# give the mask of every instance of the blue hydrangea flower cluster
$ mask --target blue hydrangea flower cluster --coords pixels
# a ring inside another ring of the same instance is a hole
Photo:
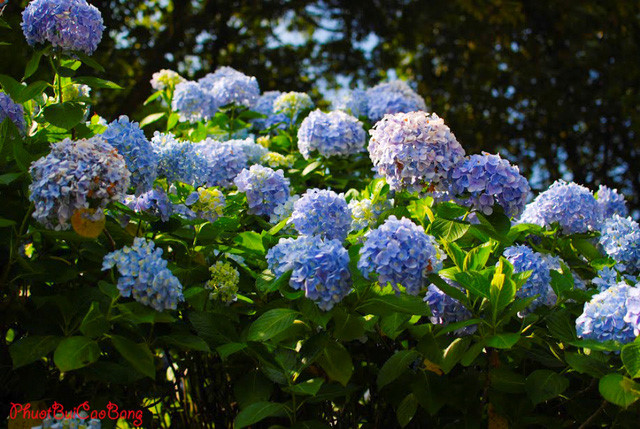
[[[172,214],[172,205],[166,193],[162,189],[156,188],[144,193],[137,197],[132,195],[126,197],[125,203],[128,207],[136,212],[146,212],[156,216],[160,217],[163,222],[167,222]]]
[[[616,261],[620,269],[632,273],[637,273],[640,269],[640,226],[631,217],[625,218],[615,214],[605,221],[601,230],[601,234],[599,238],[599,242],[606,254]]]
[[[640,332],[640,319],[640,288],[620,283],[605,290],[593,296],[590,302],[585,303],[583,312],[576,320],[576,329],[579,337],[599,341],[606,341],[613,340],[625,344],[633,341]]]
[[[551,185],[548,189],[540,194],[530,203],[526,207],[519,221],[521,223],[531,223],[544,227],[548,227],[557,222],[565,234],[583,233],[599,229],[602,222],[602,213],[595,198],[589,189],[573,182],[569,183],[559,179]]]
[[[233,104],[240,106],[250,107],[255,104],[260,94],[260,90],[256,78],[248,76],[230,67],[220,67],[215,73],[211,73],[200,79],[199,83],[205,90],[210,91],[217,105],[222,106]]]
[[[429,318],[432,324],[445,326],[452,323],[462,322],[473,318],[472,313],[461,303],[456,299],[451,297],[432,284],[428,288],[424,300],[429,306],[432,316]],[[471,325],[452,332],[456,335],[461,336],[473,334],[477,329],[477,325]],[[445,279],[449,284],[462,290],[462,288],[454,282],[448,279]]]
[[[305,93],[297,92],[287,92],[280,95],[274,100],[273,109],[276,114],[281,113],[291,118],[291,117],[296,118],[298,113],[304,110],[313,108],[314,104],[309,95]]]
[[[260,162],[263,156],[269,152],[268,149],[261,145],[257,144],[253,138],[250,137],[245,139],[239,140],[241,139],[231,140],[225,141],[224,144],[228,144],[233,146],[243,151],[247,157],[248,164],[255,164]]]
[[[529,310],[532,310],[539,306],[549,303],[548,296],[551,282],[550,267],[544,255],[534,251],[526,245],[516,245],[505,249],[503,255],[514,267],[514,272],[518,273],[531,270],[532,272],[523,287],[519,289],[516,295],[519,298],[528,298],[539,295],[530,305]]]
[[[524,209],[530,189],[527,179],[520,174],[518,166],[512,166],[508,161],[503,159],[498,155],[484,153],[480,155],[472,155],[456,165],[450,174],[452,190],[455,194],[468,196],[459,202],[487,215],[493,214],[493,207],[496,203],[503,208],[506,215],[510,217],[518,217]]]
[[[132,297],[141,304],[149,306],[160,312],[167,309],[175,310],[178,303],[184,301],[181,283],[167,267],[167,261],[162,258],[163,249],[155,247],[155,243],[140,237],[136,237],[132,246],[127,246],[106,255],[103,261],[102,270],[108,270],[116,266],[120,275],[117,286],[122,297]]]
[[[103,21],[100,11],[85,0],[32,0],[23,12],[21,25],[25,37],[29,45],[33,46],[49,42],[54,48],[64,51],[79,51],[91,55],[96,49],[102,37],[104,29]]]
[[[208,188],[200,187],[189,195],[185,202],[186,205],[179,209],[180,213],[189,219],[199,218],[208,220],[210,222],[214,222],[223,215],[223,211],[226,205],[226,197],[220,190],[213,188]],[[185,206],[190,206],[189,209]]]
[[[360,251],[360,259],[358,263],[358,267],[365,278],[370,278],[371,273],[378,273],[378,283],[384,287],[389,283],[396,291],[400,291],[399,286],[403,286],[408,294],[417,295],[427,284],[426,276],[431,273],[438,272],[442,267],[442,261],[447,257],[440,249],[434,237],[427,235],[422,226],[417,225],[407,218],[398,219],[392,215],[379,227],[366,233],[365,237],[366,241]]]
[[[152,87],[155,91],[162,91],[166,89],[171,89],[175,88],[177,84],[185,81],[185,79],[176,72],[172,70],[164,69],[153,74],[150,83]]]
[[[618,277],[618,273],[616,269],[608,267],[605,267],[598,271],[597,276],[592,279],[592,284],[596,285],[597,289],[601,292],[608,289],[613,286],[617,285],[619,282]]]
[[[274,101],[283,93],[280,91],[266,91],[259,97],[254,105],[253,104],[252,110],[256,112],[266,116],[268,118],[262,118],[254,119],[252,122],[255,127],[260,130],[268,128],[267,123],[274,114]],[[286,115],[282,115],[283,118]]]
[[[284,177],[283,170],[274,171],[273,169],[259,165],[253,165],[249,169],[245,169],[236,177],[234,181],[239,191],[245,192],[249,208],[249,213],[261,216],[271,216],[278,205],[283,204],[288,200],[290,192],[290,180]]]
[[[289,223],[293,224],[296,230],[303,235],[317,235],[323,238],[334,239],[342,241],[346,238],[351,225],[351,212],[343,195],[330,190],[311,189],[306,191],[299,200],[295,202],[293,211]]]
[[[178,181],[189,184],[193,184],[195,175],[196,161],[196,153],[194,144],[190,142],[182,141],[177,140],[173,134],[164,134],[156,131],[151,141],[153,149],[158,158],[158,162],[157,171],[159,176],[163,176],[171,183]]]
[[[342,110],[358,118],[368,116],[368,104],[369,100],[365,91],[358,89],[356,89],[351,91],[344,97],[336,103],[335,108],[339,110]]]
[[[368,116],[371,122],[378,121],[388,114],[407,113],[417,111],[426,111],[426,105],[424,99],[419,95],[404,81],[396,80],[394,81],[379,84],[371,88],[366,91],[367,101],[367,110]]]
[[[300,195],[293,195],[288,198],[285,202],[280,204],[276,206],[271,214],[269,222],[275,225],[288,218],[291,216],[294,210],[295,203],[300,199]],[[296,231],[290,223],[283,231],[292,232]]]
[[[352,213],[352,221],[351,230],[359,231],[368,227],[373,227],[377,222],[379,217],[383,212],[392,208],[394,203],[393,199],[376,202],[374,205],[370,199],[366,198],[362,200],[353,200],[349,202],[349,207]]]
[[[386,179],[391,188],[396,190],[407,188],[412,191],[418,191],[430,184],[434,186],[447,179],[448,173],[456,164],[462,160],[465,154],[464,150],[441,118],[434,114],[428,114],[424,112],[413,112],[387,115],[370,130],[371,137],[368,148],[371,159],[378,173]]]
[[[596,195],[598,203],[602,211],[604,219],[610,218],[615,214],[624,217],[628,216],[628,208],[626,204],[626,201],[623,195],[618,193],[617,189],[612,189],[604,185],[600,185]]]
[[[289,238],[282,238],[267,254],[267,261],[270,269],[277,276],[281,276],[287,272],[292,271],[289,285],[296,290],[304,290],[306,297],[314,301],[320,309],[327,311],[342,300],[351,290],[351,275],[349,269],[349,256],[347,251],[338,240],[324,240],[317,236],[303,236],[295,239]]]
[[[212,118],[219,107],[216,102],[212,94],[196,82],[186,81],[176,85],[172,101],[172,110],[179,113],[181,122],[197,122],[203,120],[208,120]]]
[[[197,185],[209,187],[218,186],[229,188],[233,186],[233,180],[242,170],[248,166],[248,160],[246,155],[241,148],[237,148],[232,145],[222,143],[209,138],[201,142],[195,144],[196,156],[196,174],[195,181]]]
[[[318,109],[312,112],[303,120],[298,132],[298,148],[305,159],[309,158],[312,152],[317,151],[324,157],[337,156],[346,156],[364,151],[366,134],[362,123],[354,117],[341,111],[334,111],[326,114]]]
[[[136,194],[138,195],[152,189],[157,173],[157,169],[158,159],[149,140],[145,137],[144,133],[137,122],[131,122],[127,116],[120,116],[120,118],[110,124],[102,135],[103,139],[114,147],[125,159],[128,168],[131,173],[131,183],[136,189]]]
[[[87,140],[74,141],[66,139],[58,143],[52,144],[50,153],[32,164],[30,170],[32,181],[29,187],[30,193],[29,199],[35,204],[34,218],[48,229],[66,230],[70,227],[70,219],[77,210],[90,208],[103,209],[110,202],[123,201],[130,182],[130,174],[123,158],[114,148],[98,136]]]
[[[26,121],[24,115],[24,110],[22,105],[16,103],[11,99],[9,95],[3,92],[0,92],[0,124],[7,118],[12,121],[22,134],[26,131]]]

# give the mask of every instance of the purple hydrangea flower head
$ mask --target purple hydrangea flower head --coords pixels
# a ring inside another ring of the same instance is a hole
[[[637,273],[640,269],[640,225],[629,217],[625,218],[615,214],[610,218],[606,219],[601,230],[601,234],[599,238],[599,242],[606,254],[616,261],[620,269],[632,273]]]
[[[343,195],[330,190],[311,189],[306,191],[299,200],[295,202],[294,209],[289,222],[294,225],[295,229],[302,235],[317,235],[323,238],[334,239],[342,241],[346,238],[351,224],[351,212]]]
[[[202,185],[207,187],[220,186],[226,188],[232,187],[234,178],[245,168],[249,165],[245,152],[241,149],[229,144],[225,144],[209,138],[201,142],[195,144],[196,156],[196,176],[195,181],[198,186]]]
[[[52,144],[50,153],[32,164],[30,170],[32,181],[29,187],[30,193],[29,199],[35,204],[34,218],[49,229],[66,230],[70,228],[70,219],[77,210],[92,208],[104,209],[109,202],[123,201],[130,182],[130,173],[127,168],[123,157],[110,145],[97,136],[87,140],[74,141],[66,139],[58,143]]]
[[[67,51],[79,51],[91,55],[96,49],[102,37],[104,29],[103,21],[100,11],[85,0],[32,0],[23,12],[21,26],[25,37],[29,45],[34,46],[49,43],[57,50]]]
[[[564,234],[584,233],[590,231],[598,230],[602,222],[602,214],[597,202],[590,190],[583,186],[572,182],[568,183],[562,180],[557,180],[548,189],[540,194],[530,203],[526,207],[519,220],[520,223],[530,223],[549,228],[554,223],[558,223]]]
[[[405,287],[407,294],[416,295],[428,284],[426,276],[431,273],[438,272],[442,267],[442,261],[447,257],[440,249],[434,237],[426,234],[422,226],[417,225],[407,218],[398,219],[392,215],[379,227],[366,233],[364,246],[360,249],[360,259],[358,263],[358,267],[365,278],[370,278],[371,273],[377,273],[379,285],[384,286],[389,283],[398,293],[400,284]]]
[[[105,256],[102,269],[106,270],[116,267],[120,275],[117,286],[122,297],[133,297],[136,301],[160,311],[168,309],[175,310],[178,303],[184,301],[181,284],[167,267],[167,261],[162,258],[163,249],[155,247],[155,243],[140,237],[136,237],[132,246],[128,246],[110,253]]]
[[[253,165],[249,169],[245,169],[235,178],[234,182],[240,191],[246,194],[249,209],[249,213],[261,216],[271,216],[278,205],[283,204],[288,200],[290,192],[289,183],[289,179],[285,178],[282,170],[275,171],[270,168],[259,165]]]
[[[233,104],[240,106],[250,107],[254,105],[260,95],[260,91],[258,83],[255,77],[248,76],[230,67],[220,67],[215,73],[211,73],[200,79],[198,82],[205,90],[210,92],[218,106],[223,106]]]
[[[130,208],[136,212],[146,212],[156,216],[160,217],[163,222],[167,222],[172,214],[172,205],[166,193],[161,188],[155,188],[138,196],[130,195],[126,197],[125,204]]]
[[[324,157],[337,156],[346,156],[364,151],[366,134],[362,124],[358,119],[341,111],[334,111],[326,114],[318,109],[313,111],[303,120],[298,132],[298,148],[305,159],[309,158],[312,152],[317,151]]]
[[[493,207],[496,203],[501,206],[508,217],[518,217],[524,209],[530,189],[527,179],[521,175],[517,166],[513,166],[506,160],[497,155],[485,153],[481,155],[472,155],[456,165],[451,172],[451,185],[454,192],[459,195],[468,196],[468,199],[459,200],[465,205],[469,205],[474,209],[488,215],[493,214]]]
[[[407,188],[414,191],[420,190],[428,185],[438,185],[441,181],[446,180],[449,172],[455,165],[463,159],[465,152],[443,120],[435,114],[428,114],[424,112],[413,112],[387,115],[370,130],[371,137],[368,148],[371,159],[378,174],[385,177],[391,188],[396,190]]]
[[[551,282],[550,267],[544,255],[534,251],[526,245],[516,245],[505,249],[503,255],[514,267],[514,272],[518,273],[528,271],[533,271],[523,286],[515,295],[519,298],[528,298],[539,295],[531,304],[528,310],[532,310],[539,306],[549,303],[548,296]]]
[[[619,283],[593,296],[590,302],[585,303],[583,312],[576,320],[576,328],[578,336],[582,338],[603,341],[614,340],[624,344],[631,342],[639,335],[640,319],[640,288],[630,286],[624,283]]]
[[[429,306],[432,316],[429,318],[432,324],[445,326],[451,323],[456,323],[472,319],[472,313],[461,303],[456,299],[451,297],[432,284],[430,284],[427,290],[424,300]],[[452,332],[456,335],[463,336],[473,334],[477,329],[477,325],[471,325]],[[462,290],[462,288],[453,281],[446,279],[447,283]]]
[[[0,124],[7,118],[13,122],[20,132],[24,134],[26,130],[26,121],[24,115],[24,109],[22,105],[16,103],[11,99],[9,95],[3,92],[0,92]]]
[[[351,91],[337,103],[336,102],[335,108],[346,112],[358,118],[368,116],[368,104],[369,100],[365,91],[359,89],[355,89]]]
[[[219,106],[211,93],[195,82],[189,81],[185,81],[176,85],[172,101],[172,110],[179,113],[181,122],[197,122],[203,120],[207,121],[213,117]]]
[[[604,219],[607,219],[616,214],[622,217],[628,216],[628,208],[626,204],[626,201],[623,195],[618,193],[617,189],[612,189],[604,185],[600,185],[597,194],[596,193],[598,203],[602,211]]]
[[[224,144],[228,144],[234,146],[234,147],[243,151],[247,157],[248,163],[251,164],[255,164],[260,162],[263,156],[269,152],[268,149],[263,146],[256,143],[253,137],[249,137],[245,139],[237,139],[225,141]]]
[[[151,141],[152,147],[158,158],[158,175],[163,176],[171,183],[178,181],[189,184],[193,184],[195,175],[196,160],[195,145],[190,142],[177,140],[173,134],[164,134],[156,131]]]
[[[152,146],[145,136],[138,123],[129,121],[128,116],[121,116],[119,119],[110,123],[106,130],[102,135],[103,139],[114,147],[125,159],[128,168],[131,173],[131,183],[136,189],[136,194],[140,194],[148,191],[152,189],[157,173],[158,158],[154,151]]]
[[[289,285],[296,290],[304,290],[306,298],[313,300],[323,310],[330,310],[335,304],[340,302],[351,290],[351,275],[349,269],[349,256],[347,251],[338,240],[323,239],[318,236],[303,236],[295,239],[289,238],[282,238],[267,254],[267,260],[269,267],[276,276],[281,276],[287,272],[292,271]]]
[[[379,84],[371,88],[366,91],[367,101],[367,110],[368,116],[371,122],[378,121],[388,114],[407,113],[417,111],[426,111],[426,105],[424,99],[419,95],[404,81],[396,80],[394,81]]]

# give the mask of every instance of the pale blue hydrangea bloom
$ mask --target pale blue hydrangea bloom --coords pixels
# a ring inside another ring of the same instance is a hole
[[[358,119],[341,111],[336,111],[325,113],[318,109],[310,113],[302,122],[297,134],[298,140],[298,148],[305,159],[309,159],[313,151],[318,151],[323,157],[338,156],[345,156],[358,153],[364,150],[366,135],[363,125]]]
[[[291,216],[289,223],[293,224],[296,230],[303,235],[317,235],[323,238],[334,239],[342,241],[346,238],[351,224],[351,212],[343,195],[330,190],[308,189],[294,205],[294,210]]]
[[[284,177],[283,169],[275,171],[270,168],[259,165],[253,165],[249,169],[245,169],[236,177],[234,181],[239,191],[245,192],[249,208],[249,213],[261,216],[271,216],[278,205],[283,204],[288,200],[290,192],[290,180]]]
[[[340,302],[351,290],[351,275],[349,269],[349,256],[347,251],[338,240],[324,240],[318,236],[303,236],[295,239],[289,238],[282,238],[276,246],[269,250],[267,254],[267,261],[270,269],[277,276],[281,276],[287,272],[292,271],[291,279],[289,283],[292,288],[298,290],[304,290],[306,298],[313,300],[323,310],[330,310],[335,304]]]
[[[213,117],[219,106],[211,93],[195,82],[189,81],[185,81],[176,85],[172,101],[172,110],[179,113],[180,121],[185,122],[197,122],[202,120],[207,121]]]
[[[537,196],[535,200],[528,204],[519,220],[520,223],[530,223],[549,228],[553,223],[558,223],[564,234],[584,233],[597,230],[601,227],[602,219],[602,213],[594,196],[588,188],[572,182],[568,183],[562,180],[557,180],[548,189]]]
[[[131,122],[127,116],[120,116],[119,119],[110,123],[106,130],[102,135],[103,139],[114,147],[125,159],[128,168],[131,173],[131,183],[136,189],[136,194],[138,195],[152,189],[157,173],[158,158],[154,151],[152,146],[137,122]]]
[[[335,109],[342,110],[358,118],[368,116],[368,104],[369,100],[365,91],[358,89],[352,90],[345,96],[335,104]]]
[[[493,213],[494,204],[501,206],[508,217],[518,217],[524,209],[530,189],[527,179],[521,175],[517,166],[512,166],[508,161],[503,159],[498,155],[484,153],[480,155],[472,155],[456,165],[451,172],[451,185],[453,192],[466,198],[460,199],[459,202],[483,213],[489,215]]]
[[[456,299],[451,297],[432,284],[428,288],[425,296],[424,301],[428,303],[432,315],[430,318],[431,324],[446,326],[453,323],[462,322],[473,318],[472,313],[461,303]],[[464,336],[473,334],[477,329],[477,325],[472,325],[453,331],[454,335]],[[463,290],[457,283],[448,279],[445,279],[451,286]]]
[[[360,201],[355,199],[349,202],[349,207],[352,213],[352,221],[351,230],[358,231],[369,227],[373,227],[377,222],[379,217],[383,212],[392,208],[394,203],[393,199],[390,200],[378,201],[374,205],[370,199],[366,198]]]
[[[152,87],[155,91],[162,91],[171,88],[175,88],[177,84],[185,81],[185,79],[176,72],[172,70],[163,69],[153,74],[150,83]]]
[[[598,203],[602,211],[604,219],[610,218],[615,214],[625,217],[628,216],[628,208],[626,204],[626,201],[623,195],[618,193],[617,189],[612,189],[604,185],[600,185],[596,195]]]
[[[275,225],[286,219],[290,218],[293,212],[295,203],[300,199],[300,195],[294,195],[289,197],[286,201],[277,205],[274,209],[270,216],[269,222]],[[296,231],[290,223],[283,231],[292,233]]]
[[[259,86],[255,77],[251,77],[230,67],[225,66],[217,69],[215,73],[210,73],[203,77],[198,82],[206,91],[210,92],[214,99],[217,106],[221,107],[232,104],[240,106],[250,107],[255,104],[260,94]]]
[[[599,239],[599,243],[605,251],[605,253],[617,262],[620,269],[632,273],[640,272],[640,225],[629,217],[625,218],[615,214],[604,222]]]
[[[576,320],[576,328],[578,336],[585,339],[591,339],[599,341],[615,340],[624,344],[633,341],[639,333],[640,319],[640,288],[627,285],[622,282],[593,296],[590,302],[585,303],[583,312]]]
[[[158,157],[158,175],[166,178],[170,184],[177,181],[193,185],[194,181],[196,164],[196,156],[195,145],[190,142],[177,140],[174,135],[169,133],[165,134],[156,131],[151,141],[152,146],[154,151]]]
[[[21,28],[29,45],[34,46],[49,43],[56,49],[64,51],[80,51],[90,55],[95,51],[102,37],[104,28],[103,21],[100,11],[85,0],[32,0],[23,12]]]
[[[225,141],[224,144],[228,144],[233,146],[243,151],[247,157],[248,163],[251,164],[255,164],[260,162],[263,156],[269,152],[267,148],[256,143],[253,137],[249,137],[245,139],[237,139]]]
[[[232,145],[222,143],[209,138],[201,142],[195,144],[196,155],[196,176],[195,181],[198,186],[204,186],[208,187],[219,186],[226,188],[232,187],[234,178],[245,168],[248,166],[247,156],[241,148],[237,148]]]
[[[596,285],[597,289],[601,292],[619,283],[618,274],[617,270],[609,267],[605,267],[598,271],[597,276],[592,279],[592,284]]]
[[[521,298],[530,298],[537,295],[537,297],[531,304],[528,310],[532,310],[541,305],[549,304],[548,296],[551,282],[550,267],[544,255],[534,251],[526,245],[516,245],[505,249],[503,255],[514,267],[514,272],[517,273],[528,271],[532,271],[530,276],[522,287],[517,292],[516,297]]]
[[[291,117],[297,117],[297,114],[304,110],[313,108],[314,104],[309,95],[305,93],[297,92],[286,92],[288,93],[283,93],[277,97],[274,101],[273,107],[274,113],[281,113]]]
[[[155,247],[155,243],[140,237],[136,237],[132,246],[127,246],[106,255],[103,261],[102,269],[106,270],[116,267],[120,275],[117,286],[122,297],[133,297],[136,301],[160,311],[168,309],[175,310],[178,303],[184,301],[181,283],[167,267],[167,261],[162,258],[163,249]]]
[[[416,295],[428,285],[426,276],[431,273],[437,273],[442,267],[442,261],[447,257],[440,249],[434,237],[426,234],[422,226],[417,225],[407,218],[398,219],[392,215],[379,227],[366,233],[365,237],[366,241],[360,251],[360,259],[357,265],[364,277],[368,279],[372,273],[378,273],[378,283],[384,287],[389,283],[396,291],[400,291],[399,286],[404,286],[408,294]]]
[[[130,182],[130,174],[123,158],[115,149],[100,137],[97,136],[87,140],[74,141],[67,139],[51,145],[51,153],[31,164],[30,172],[32,181],[29,187],[30,193],[29,198],[35,205],[34,218],[49,229],[66,230],[70,228],[70,219],[76,210],[92,208],[103,209],[110,202],[123,201]]]
[[[125,198],[125,203],[128,207],[136,212],[146,212],[156,216],[160,217],[163,222],[167,222],[172,214],[172,205],[165,191],[159,188],[155,188],[138,196],[130,195]]]
[[[3,92],[0,92],[0,124],[7,118],[14,123],[21,133],[25,133],[26,129],[26,121],[24,115],[24,109],[22,105],[16,103],[11,99],[9,95]]]
[[[426,105],[424,99],[419,95],[404,81],[396,80],[391,82],[381,83],[366,91],[367,101],[367,110],[368,116],[371,122],[378,121],[388,114],[407,113],[417,111],[426,111]]]
[[[406,188],[412,191],[419,191],[432,184],[432,188],[447,179],[449,171],[462,160],[465,154],[464,150],[441,118],[434,114],[428,114],[424,112],[413,112],[387,115],[370,130],[371,137],[368,148],[371,159],[378,174],[386,178],[387,183],[395,190]]]
[[[274,101],[283,93],[280,91],[266,91],[259,97],[254,105],[253,104],[252,110],[256,112],[266,116],[268,118],[264,118],[254,119],[252,122],[255,127],[260,130],[268,128],[267,123],[274,115]],[[283,119],[286,115],[282,115]]]

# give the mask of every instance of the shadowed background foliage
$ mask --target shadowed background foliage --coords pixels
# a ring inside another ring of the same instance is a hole
[[[95,58],[107,68],[106,77],[127,88],[122,91],[96,92],[95,111],[109,119],[125,113],[140,120],[144,112],[138,110],[151,91],[149,83],[152,73],[162,68],[176,69],[186,77],[197,78],[225,64],[257,77],[263,90],[277,89],[310,91],[315,98],[322,96],[317,88],[330,89],[342,84],[364,87],[374,84],[390,75],[413,80],[430,109],[444,118],[469,153],[482,151],[499,152],[516,162],[538,191],[557,178],[572,179],[596,189],[602,183],[622,189],[636,210],[640,205],[639,144],[636,137],[640,126],[640,68],[640,3],[633,1],[568,0],[564,1],[451,0],[431,1],[403,0],[254,1],[174,0],[91,0],[102,12],[107,30]],[[2,30],[1,37],[14,43],[12,47],[0,46],[2,73],[22,77],[22,68],[31,53],[18,30],[21,10],[29,2],[12,0],[3,14],[15,31]]]

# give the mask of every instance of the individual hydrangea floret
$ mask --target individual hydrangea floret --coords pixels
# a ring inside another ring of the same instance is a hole
[[[358,118],[368,116],[368,104],[369,100],[365,91],[358,89],[356,89],[351,91],[335,105],[336,109],[344,111]]]
[[[91,55],[96,49],[102,38],[104,29],[103,20],[100,11],[85,0],[32,0],[23,12],[21,26],[25,37],[29,45],[34,46],[49,43],[57,50],[67,51],[79,51]]]
[[[549,228],[553,223],[558,223],[564,234],[584,233],[600,229],[602,221],[602,213],[594,196],[588,188],[572,182],[568,183],[562,180],[557,180],[548,189],[540,194],[530,203],[526,207],[520,218],[519,223],[530,223]]]
[[[632,274],[640,271],[640,227],[637,222],[629,217],[625,218],[615,214],[604,222],[599,239],[599,243],[607,254],[618,263],[618,267],[623,271],[627,271]]]
[[[368,148],[371,159],[378,174],[386,178],[387,182],[395,190],[406,188],[412,191],[419,191],[430,184],[432,188],[447,178],[449,172],[456,164],[462,160],[465,154],[464,150],[441,118],[434,114],[428,114],[424,112],[413,112],[387,115],[370,130],[371,137]]]
[[[26,130],[26,121],[24,115],[24,109],[22,105],[16,103],[11,99],[9,95],[3,92],[0,92],[0,125],[7,117],[17,127],[20,132],[24,134]]]
[[[176,85],[172,101],[172,110],[179,113],[180,121],[185,122],[197,122],[203,120],[207,121],[213,117],[219,106],[211,93],[195,82],[189,81],[185,81]]]
[[[378,273],[378,282],[383,287],[389,283],[396,291],[400,291],[399,286],[403,286],[409,295],[417,295],[428,284],[426,275],[439,271],[442,267],[442,262],[446,256],[440,249],[434,237],[426,234],[422,226],[417,225],[407,218],[398,219],[392,215],[379,227],[366,233],[364,246],[360,249],[360,259],[358,263],[358,267],[365,278],[370,278],[372,273]]]
[[[163,249],[155,247],[155,243],[140,237],[136,237],[132,246],[127,246],[106,255],[103,261],[102,269],[106,270],[116,267],[120,275],[117,286],[122,297],[132,297],[141,304],[149,306],[159,311],[170,309],[175,311],[178,303],[184,301],[181,283],[171,272],[167,267],[167,261],[162,258]]]
[[[424,300],[429,306],[432,315],[430,318],[431,323],[444,326],[454,323],[462,322],[473,318],[472,313],[461,303],[456,299],[451,297],[431,283],[427,290]],[[455,335],[464,336],[473,334],[477,329],[477,325],[471,325],[457,330],[453,332]],[[448,279],[445,279],[451,286],[463,290],[458,284]]]
[[[132,195],[126,197],[125,204],[130,208],[136,212],[146,212],[154,215],[160,217],[163,222],[167,222],[172,214],[172,205],[166,193],[161,189],[157,188],[144,193],[137,197]]]
[[[315,105],[308,94],[299,92],[287,92],[280,95],[274,100],[273,109],[276,114],[281,113],[294,118],[303,110],[312,109]]]
[[[131,183],[136,189],[136,194],[140,194],[152,189],[157,173],[158,158],[154,151],[152,146],[137,122],[131,122],[127,116],[120,116],[120,118],[110,124],[102,135],[103,139],[114,147],[125,159],[128,168],[131,173]]]
[[[191,213],[185,210],[181,210],[181,214],[188,218],[192,218],[196,217],[208,220],[210,222],[214,222],[223,215],[223,211],[226,205],[226,199],[224,195],[220,190],[213,188],[208,188],[200,187],[188,196],[185,202],[186,206],[188,206]]]
[[[604,219],[607,219],[616,214],[622,217],[628,216],[628,208],[626,204],[626,201],[623,195],[618,193],[617,189],[612,189],[604,185],[600,185],[596,195],[598,204],[601,208]]]
[[[247,157],[248,163],[253,164],[259,163],[261,159],[269,150],[264,147],[256,143],[252,137],[249,137],[245,139],[238,139],[225,141],[224,144],[228,144],[233,146],[243,151]]]
[[[373,227],[377,222],[379,217],[383,212],[392,208],[394,203],[393,199],[389,200],[378,201],[374,204],[370,199],[366,198],[362,200],[353,200],[349,202],[349,207],[352,213],[352,221],[351,230],[359,231],[368,227]]]
[[[172,70],[163,69],[153,74],[150,83],[152,87],[155,91],[162,91],[168,89],[173,89],[180,83],[184,82],[186,80],[176,72]]]
[[[253,165],[249,169],[245,169],[236,177],[234,181],[239,191],[245,192],[249,208],[249,213],[261,216],[270,216],[273,212],[275,207],[286,202],[290,193],[290,180],[284,177],[283,170],[274,171],[273,169],[259,165]]]
[[[513,265],[515,274],[527,271],[532,271],[526,282],[518,291],[516,295],[519,298],[530,298],[537,295],[537,297],[531,304],[527,310],[533,311],[538,306],[547,304],[549,301],[548,296],[551,282],[550,267],[544,255],[534,251],[526,245],[517,245],[506,248],[502,255]]]
[[[260,159],[260,163],[268,166],[272,168],[287,167],[291,167],[295,159],[294,156],[290,155],[285,156],[277,152],[266,152]]]
[[[390,82],[379,84],[367,90],[366,93],[368,103],[367,108],[368,117],[372,123],[378,121],[388,114],[405,113],[426,110],[426,105],[424,99],[419,95],[404,81],[395,80]]]
[[[302,235],[317,235],[323,238],[334,239],[342,241],[346,238],[351,225],[351,212],[343,195],[330,190],[311,189],[306,191],[299,200],[295,202],[293,212],[289,222],[294,225],[295,229]]]
[[[206,90],[210,92],[218,106],[224,106],[232,104],[239,106],[251,107],[255,104],[260,94],[259,86],[255,77],[248,76],[230,67],[221,67],[214,73],[209,74],[199,80],[199,84]]]
[[[218,300],[226,303],[230,303],[236,301],[240,276],[238,270],[232,266],[229,262],[218,261],[208,269],[211,276],[204,287],[210,291],[209,296],[211,300]]]
[[[248,166],[248,160],[246,154],[242,149],[229,144],[225,144],[209,138],[201,142],[195,144],[196,158],[196,170],[195,184],[208,187],[219,186],[226,188],[233,186],[233,180],[242,170]]]
[[[32,181],[29,187],[30,193],[29,199],[35,204],[34,218],[49,229],[62,230],[70,229],[69,221],[76,211],[82,209],[104,209],[109,202],[123,201],[130,182],[130,173],[127,168],[123,157],[99,136],[86,140],[73,141],[68,139],[52,144],[50,153],[32,164],[30,170]]]
[[[189,184],[193,184],[196,173],[196,156],[195,145],[190,142],[177,140],[173,134],[164,134],[156,131],[151,141],[152,147],[158,158],[158,164],[157,169],[158,175],[166,178],[168,182],[172,183],[177,181]]]
[[[268,252],[267,261],[270,269],[277,276],[281,276],[287,272],[292,271],[289,283],[294,290],[304,290],[306,297],[316,302],[321,310],[329,310],[337,303],[341,301],[351,290],[351,275],[349,269],[349,256],[347,251],[338,240],[324,240],[318,236],[305,236],[294,239],[280,239],[279,243]]]
[[[465,197],[459,202],[487,215],[492,214],[494,205],[500,205],[508,217],[518,217],[524,209],[530,189],[527,179],[521,175],[517,166],[513,166],[506,160],[497,155],[485,153],[481,155],[472,155],[456,165],[451,172],[451,186],[454,193]]]
[[[576,320],[576,328],[579,338],[590,339],[602,342],[612,340],[625,344],[633,341],[639,333],[640,299],[640,288],[627,285],[622,282],[593,296],[590,302],[585,303],[583,312]]]
[[[325,113],[319,110],[315,110],[304,119],[298,131],[298,148],[305,159],[309,158],[312,152],[317,151],[324,157],[337,156],[345,156],[363,151],[366,139],[366,134],[362,124],[358,119],[341,111],[336,111]]]

